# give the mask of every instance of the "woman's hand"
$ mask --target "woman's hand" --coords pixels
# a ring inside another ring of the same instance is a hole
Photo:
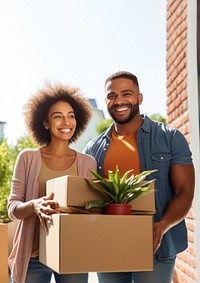
[[[56,203],[53,199],[54,195],[52,192],[49,196],[42,197],[38,199],[33,200],[33,204],[34,210],[37,215],[39,218],[40,222],[46,231],[48,231],[48,227],[47,222],[52,222],[52,214],[58,213],[60,212],[55,209],[59,207],[59,205],[57,201]]]

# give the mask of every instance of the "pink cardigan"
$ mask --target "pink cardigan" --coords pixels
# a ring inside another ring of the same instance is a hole
[[[8,209],[9,217],[13,220],[17,219],[14,213],[15,208],[19,203],[29,201],[29,200],[38,198],[38,177],[40,172],[41,164],[41,155],[39,149],[26,149],[21,152],[18,156],[15,167],[13,176],[11,192],[9,197],[8,204]],[[17,228],[14,238],[13,244],[13,248],[10,255],[9,254],[8,262],[11,272],[11,277],[18,283],[24,283],[25,279],[31,252],[35,226],[36,214],[34,214],[28,218],[20,220],[20,222]],[[78,176],[92,176],[88,169],[89,167],[96,171],[96,162],[94,158],[88,155],[77,152],[78,172]]]

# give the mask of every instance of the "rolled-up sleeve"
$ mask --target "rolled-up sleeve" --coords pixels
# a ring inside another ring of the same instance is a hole
[[[174,133],[172,140],[172,157],[171,164],[174,165],[174,164],[187,165],[193,164],[192,155],[188,143],[186,139],[180,131],[176,130]]]

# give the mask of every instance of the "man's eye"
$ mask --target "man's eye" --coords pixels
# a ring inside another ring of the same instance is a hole
[[[124,98],[128,97],[131,97],[132,95],[132,93],[124,93],[123,96]]]
[[[115,98],[115,95],[113,94],[111,95],[110,95],[106,98],[110,100]]]

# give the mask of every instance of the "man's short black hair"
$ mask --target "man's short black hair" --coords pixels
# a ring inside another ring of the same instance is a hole
[[[105,87],[107,83],[116,79],[123,78],[129,79],[133,81],[132,82],[138,87],[139,90],[139,85],[137,77],[133,74],[129,72],[125,71],[120,71],[116,72],[111,75],[107,78],[105,82]]]

